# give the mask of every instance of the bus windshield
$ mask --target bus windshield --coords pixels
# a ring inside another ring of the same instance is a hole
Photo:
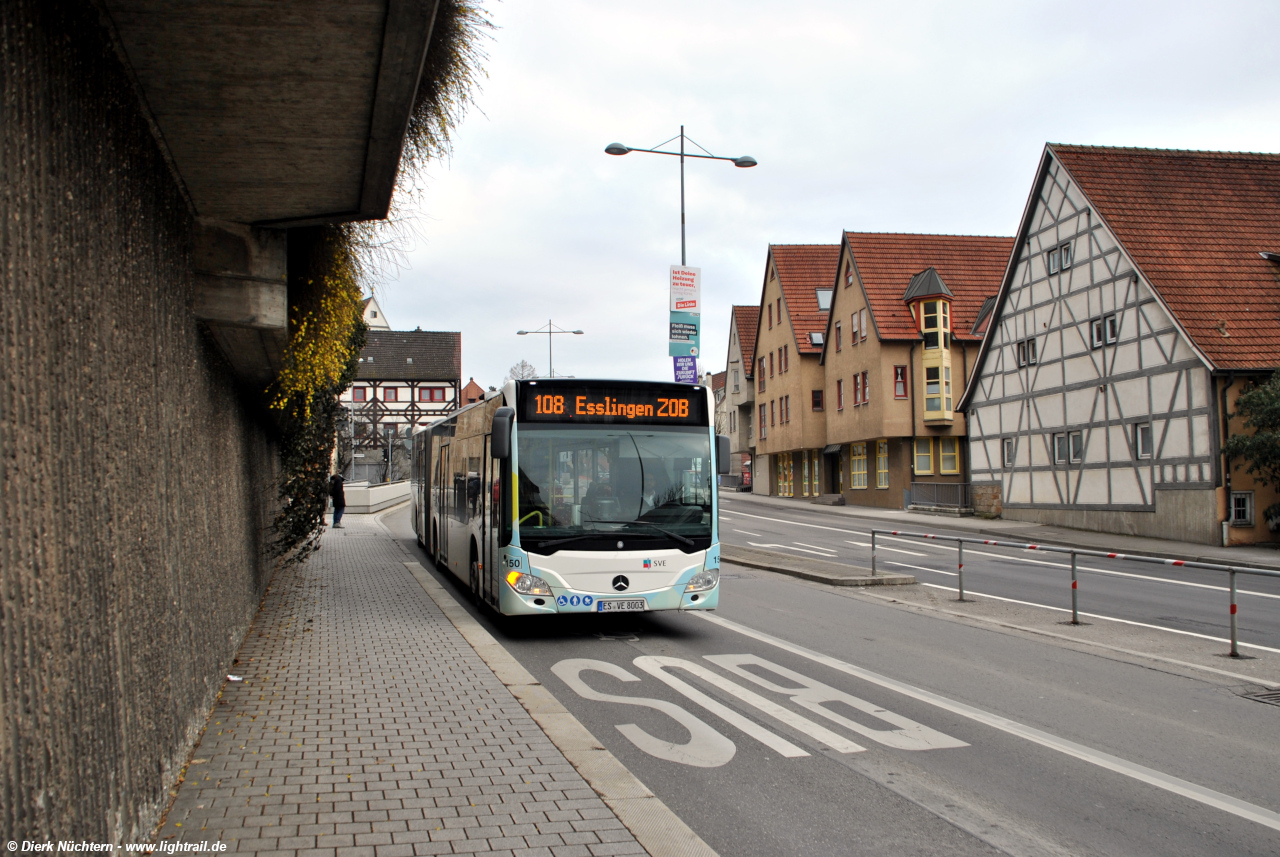
[[[619,540],[636,547],[677,547],[687,552],[708,548],[712,532],[712,465],[707,427],[521,424],[518,429],[517,451],[519,466],[518,526],[521,543],[528,550],[545,554],[559,550],[613,550]]]

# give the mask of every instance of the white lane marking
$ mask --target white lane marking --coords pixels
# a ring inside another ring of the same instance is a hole
[[[887,551],[920,557],[928,556],[927,554],[903,549],[889,547],[881,545],[877,545],[877,551]],[[858,542],[849,541],[850,544],[854,544],[866,547],[870,547],[870,543],[866,544]]]
[[[793,544],[825,551],[832,554],[836,554],[836,550],[822,546],[814,545],[806,543],[797,542],[793,542]]]
[[[870,537],[870,533],[859,531],[819,525],[795,521],[779,518],[773,518],[765,516],[755,515],[735,511],[723,510],[729,513],[746,517],[769,521],[773,523],[784,524],[838,532],[867,537]]]
[[[920,571],[925,571],[952,576],[958,576],[958,572],[949,571],[945,571],[894,561],[885,561],[885,565],[892,565]]]
[[[1198,583],[1151,575],[1143,575],[1087,566],[1077,565],[1078,570],[1101,575],[1130,578],[1223,592],[1228,592],[1230,587]],[[1011,556],[974,549],[966,548],[965,555],[979,555],[1019,562],[1065,569],[1070,569],[1070,564],[1031,559],[1026,557]],[[1266,598],[1280,599],[1280,594],[1268,593],[1239,589],[1237,593]]]
[[[1232,814],[1280,832],[1280,814],[1273,811],[1068,740],[922,689],[783,640],[712,614],[694,613],[697,617],[743,635],[904,695],[1097,766]]]
[[[1164,631],[1171,633],[1222,643],[1229,643],[1229,639],[1223,638],[1131,620],[1079,611],[1079,615],[1118,623]],[[976,592],[966,588],[966,594],[1001,601],[1046,609],[1058,612],[1070,613],[1069,609]],[[1240,641],[1239,646],[1280,654],[1280,649]],[[952,591],[957,591],[954,587],[928,583],[922,583],[920,585]],[[889,563],[900,565],[900,563]]]
[[[622,681],[641,681],[623,668],[605,661],[589,659],[565,659],[552,666],[552,671],[573,690],[586,699],[652,708],[666,714],[683,726],[690,734],[689,742],[682,744],[659,740],[634,724],[616,725],[616,729],[641,750],[659,758],[692,766],[709,768],[722,766],[733,758],[736,748],[732,741],[701,720],[674,704],[663,700],[607,694],[592,689],[580,676],[582,671],[592,670],[604,673]]]
[[[734,532],[751,536],[756,537],[763,537],[763,535],[752,532],[741,530],[735,529]]]
[[[888,710],[754,655],[740,654],[736,655],[707,655],[705,659],[741,677],[749,680],[773,692],[788,696],[791,702],[822,716],[856,733],[892,748],[913,751],[967,747],[967,743],[953,738]],[[871,728],[825,708],[822,703],[842,702],[855,709],[899,728],[886,730]],[[785,687],[745,669],[748,665],[760,667],[794,682],[800,687]]]
[[[634,665],[662,681],[688,698],[711,711],[786,756],[809,756],[809,753],[769,732],[666,672],[664,668],[682,669],[727,692],[733,696],[841,753],[864,752],[865,748],[715,673],[699,664],[672,657],[642,656],[635,659]],[[764,733],[767,739],[756,733]]]
[[[760,543],[748,542],[752,546],[766,548],[779,548],[813,554],[823,557],[828,558],[834,555],[829,551],[820,551],[783,544]]]

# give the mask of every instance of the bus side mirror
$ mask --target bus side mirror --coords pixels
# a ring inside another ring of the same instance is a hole
[[[514,409],[509,407],[500,407],[495,411],[491,431],[490,446],[492,457],[501,460],[508,460],[511,455],[511,440],[514,417]]]
[[[716,435],[716,444],[717,472],[720,476],[731,473],[731,454],[730,437],[723,435]]]

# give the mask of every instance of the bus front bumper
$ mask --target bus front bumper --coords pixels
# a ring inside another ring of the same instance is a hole
[[[607,606],[600,606],[609,602],[633,602],[642,600],[646,603],[643,610],[632,609],[625,612],[645,612],[679,610],[714,610],[718,607],[719,584],[709,590],[697,592],[685,592],[686,584],[682,582],[673,586],[649,591],[605,594],[579,592],[552,585],[552,596],[533,596],[519,594],[503,583],[500,598],[500,611],[506,615],[526,615],[610,612]]]

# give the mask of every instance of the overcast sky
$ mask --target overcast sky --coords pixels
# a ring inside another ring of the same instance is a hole
[[[495,386],[521,358],[547,372],[547,336],[516,336],[552,321],[585,336],[555,336],[555,373],[589,377],[671,378],[667,346],[667,269],[680,261],[678,160],[650,154],[605,155],[606,143],[650,148],[686,127],[687,134],[716,155],[753,155],[760,166],[745,170],[717,160],[687,162],[688,263],[703,270],[702,345],[706,369],[724,369],[730,305],[758,303],[769,243],[838,243],[841,230],[1013,235],[1045,142],[1280,152],[1280,2],[1058,2],[653,2],[630,4],[557,0],[487,0],[496,29],[488,43],[488,79],[458,135],[452,160],[429,169],[406,266],[380,287],[379,300],[395,329],[461,330],[463,378]]]

